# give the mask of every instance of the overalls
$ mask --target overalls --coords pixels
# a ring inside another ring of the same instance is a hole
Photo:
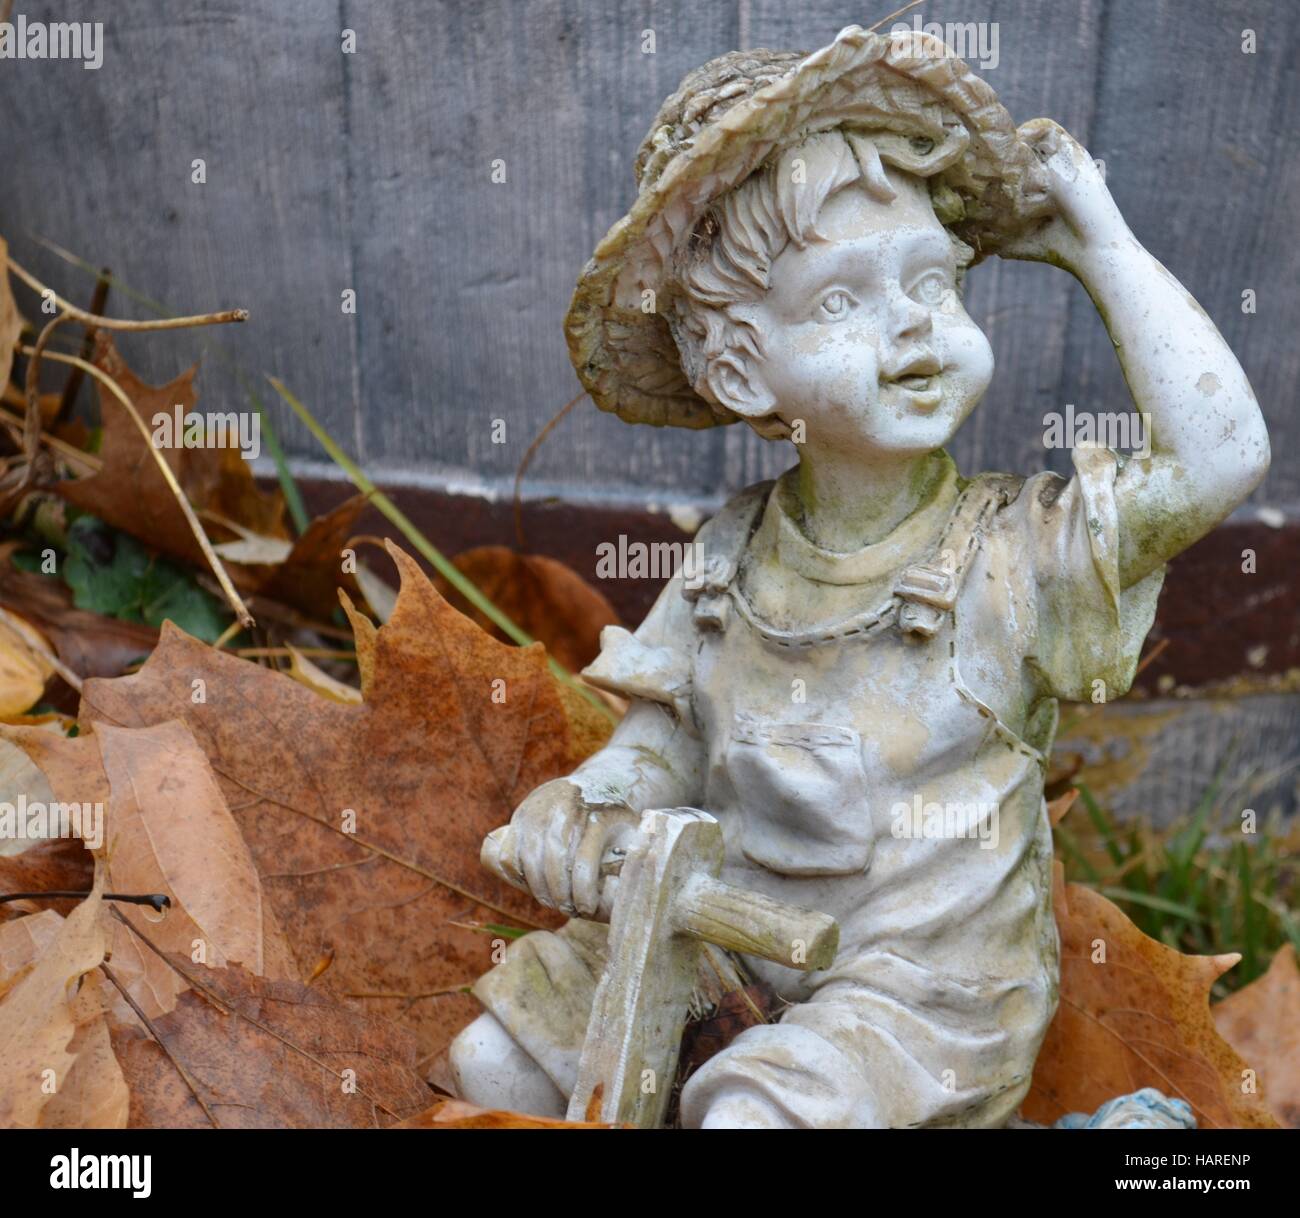
[[[1106,671],[1123,690],[1154,608],[1157,578],[1126,606],[1113,593],[1113,529],[1096,530],[1114,482],[1115,464],[1092,460],[1088,482],[983,476],[969,483],[922,552],[901,555],[879,546],[887,570],[867,571],[861,586],[883,588],[879,598],[858,597],[854,572],[846,603],[867,604],[812,630],[771,610],[799,600],[797,577],[766,607],[746,582],[748,564],[796,535],[768,485],[741,494],[702,530],[703,574],[673,580],[636,634],[609,627],[588,679],[631,696],[664,703],[699,741],[704,771],[697,804],[718,818],[726,841],[723,880],[835,916],[842,933],[833,967],[808,975],[748,957],[742,963],[790,1003],[777,1022],[748,1028],[685,1082],[681,1122],[699,1125],[711,1104],[738,1094],[756,1096],[787,1125],[854,1128],[1002,1124],[1019,1107],[1056,1002],[1057,938],[1051,912],[1051,839],[1042,792],[1046,754],[1056,727],[1056,692],[1069,697],[1090,671]],[[531,934],[513,944],[504,963],[481,979],[474,992],[566,1093],[571,1088],[594,988],[603,966],[604,928],[575,919],[560,931]],[[1097,627],[1121,618],[1102,663],[1060,623]],[[1040,572],[1055,563],[1069,584],[1059,610],[1039,596]],[[793,548],[769,566],[778,575],[803,561]],[[1028,680],[1039,650],[1053,679]],[[1038,637],[1044,614],[1052,614],[1050,637]],[[823,583],[839,577],[830,569],[808,576]]]

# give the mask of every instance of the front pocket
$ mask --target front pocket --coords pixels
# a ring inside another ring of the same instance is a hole
[[[727,748],[726,767],[741,810],[741,849],[747,858],[777,873],[799,876],[843,875],[862,872],[869,866],[874,848],[874,833],[867,796],[860,735],[852,728],[820,724],[765,724],[744,715],[736,716]]]

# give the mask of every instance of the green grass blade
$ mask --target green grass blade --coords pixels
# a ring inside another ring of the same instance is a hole
[[[1152,895],[1125,888],[1111,887],[1103,887],[1097,891],[1112,900],[1129,902],[1145,908],[1169,914],[1181,918],[1190,923],[1199,923],[1203,920],[1201,914],[1193,907]]]

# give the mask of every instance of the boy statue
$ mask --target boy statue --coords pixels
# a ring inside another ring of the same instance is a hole
[[[581,276],[566,324],[572,361],[595,403],[627,421],[698,428],[743,420],[765,438],[793,440],[799,464],[734,498],[698,534],[701,569],[672,578],[639,630],[608,629],[586,679],[632,700],[610,743],[570,775],[536,789],[514,813],[503,871],[571,922],[518,940],[474,990],[486,1010],[453,1044],[451,1065],[464,1099],[489,1107],[563,1114],[604,962],[600,864],[613,844],[635,849],[637,813],[691,804],[721,825],[724,882],[836,918],[841,938],[831,967],[807,973],[746,957],[739,962],[788,1004],[777,1021],[748,1028],[685,1081],[679,1116],[684,1127],[1005,1126],[1021,1103],[1057,1000],[1058,942],[1051,907],[1051,837],[1042,788],[1060,700],[1110,701],[1128,691],[1168,560],[1219,524],[1261,482],[1270,461],[1266,428],[1242,368],[1197,302],[1129,231],[1089,154],[1058,125],[1041,118],[1016,129],[990,89],[932,35],[847,29],[819,53],[734,52],[691,72],[662,108],[637,156],[638,200],[602,241]],[[989,342],[962,306],[963,272],[988,253],[1056,264],[1079,278],[1103,317],[1150,438],[1139,455],[1076,447],[1073,475],[961,477],[943,448],[983,396],[994,370]]]

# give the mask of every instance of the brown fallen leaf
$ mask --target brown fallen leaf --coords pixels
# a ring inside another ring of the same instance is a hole
[[[110,943],[114,972],[146,1016],[157,1017],[173,1007],[184,983],[155,953],[145,950],[124,921],[143,931],[164,951],[179,951],[201,964],[241,963],[255,974],[296,979],[297,969],[284,937],[265,901],[254,863],[205,757],[182,722],[171,721],[133,731],[99,723],[93,732],[69,738],[32,729],[2,728],[5,739],[23,749],[43,773],[58,800],[102,809],[102,841],[96,851],[104,860],[110,891],[137,894],[162,893],[172,902],[162,920],[145,907],[128,905],[112,923]]]
[[[108,987],[100,971],[85,974],[72,1006],[76,1030],[68,1045],[75,1058],[63,1083],[41,1111],[41,1128],[83,1129],[128,1127],[129,1093],[127,1083],[112,1047],[107,1012]]]
[[[80,903],[62,923],[52,942],[0,998],[0,1128],[31,1128],[39,1125],[47,1103],[65,1085],[78,1054],[69,1047],[79,1027],[74,1004],[77,980],[103,963],[107,943],[101,897],[104,879],[101,868],[90,897]],[[6,942],[21,933],[20,924],[6,923],[0,930]]]
[[[705,1018],[688,1022],[684,1031],[678,1067],[678,1080],[684,1082],[709,1059],[724,1049],[746,1028],[773,1021],[781,1004],[772,988],[764,983],[757,983],[723,993],[714,1011]]]
[[[1208,1000],[1212,984],[1239,956],[1187,956],[1144,935],[1120,909],[1103,896],[1079,884],[1065,884],[1060,862],[1054,865],[1054,905],[1061,942],[1060,1005],[1039,1052],[1031,1089],[1021,1110],[1026,1119],[1050,1125],[1069,1112],[1091,1113],[1108,1100],[1148,1086],[1189,1103],[1200,1128],[1276,1126],[1260,1096],[1243,1093],[1247,1066],[1215,1030]]]
[[[285,522],[286,505],[279,487],[265,492],[256,483],[251,462],[245,460],[236,447],[214,449],[189,449],[190,458],[185,464],[185,479],[182,484],[191,502],[202,505],[205,510],[235,522],[244,531],[256,537],[289,539],[289,531]]]
[[[592,661],[599,652],[599,634],[605,625],[619,624],[619,618],[605,597],[563,562],[544,556],[522,554],[503,546],[486,546],[464,551],[453,560],[455,567],[524,632],[545,645],[549,653],[571,671],[578,671]],[[504,634],[441,579],[437,585],[448,601],[494,637],[505,640]]]
[[[256,588],[259,595],[294,607],[319,620],[327,620],[337,607],[339,587],[351,592],[357,589],[352,575],[345,569],[342,552],[368,502],[366,496],[356,495],[312,520],[302,535],[295,540],[287,558]]]
[[[86,972],[70,1005],[75,1030],[67,1046],[74,1059],[60,1085],[50,1094],[40,1114],[40,1126],[47,1128],[120,1128],[125,1126],[128,1100],[126,1085],[111,1048],[98,972]],[[55,946],[66,922],[58,913],[46,909],[0,928],[0,998],[21,979]]]
[[[63,891],[85,892],[90,890],[94,869],[92,856],[79,839],[58,838],[34,843],[21,852],[0,857],[0,893]],[[77,900],[67,900],[15,901],[0,903],[0,923],[18,919],[26,923],[33,919],[27,915],[46,909],[65,916],[75,907]]]
[[[546,1118],[508,1111],[483,1109],[457,1099],[442,1099],[424,1111],[401,1122],[396,1128],[410,1129],[612,1129],[620,1126],[589,1121],[571,1122],[556,1118]]]
[[[157,642],[158,634],[152,627],[123,621],[74,607],[71,591],[58,578],[19,570],[11,565],[6,557],[0,559],[0,605],[39,624],[61,662],[79,677],[116,676],[148,654]]]
[[[95,474],[56,482],[51,489],[79,508],[171,555],[201,566],[205,560],[184,518],[178,513],[175,497],[157,467],[146,443],[120,403],[97,381],[102,422],[101,467]],[[161,387],[148,386],[131,372],[107,334],[97,338],[93,362],[116,380],[148,426],[158,411],[170,415],[176,407],[188,412],[198,404],[193,382],[197,366]],[[186,468],[197,450],[169,447],[159,450],[184,489],[188,480]]]
[[[8,621],[0,619],[0,716],[6,717],[23,714],[42,698],[47,680],[52,670],[39,651],[33,648],[30,641]]]
[[[322,992],[293,981],[261,979],[239,967],[209,968],[191,963],[187,955],[169,954],[168,960],[206,990],[186,989],[173,1011],[152,1022],[161,1046],[148,1029],[120,1022],[112,1027],[113,1045],[130,1087],[130,1126],[157,1128],[360,1128],[390,1125],[420,1110],[429,1103],[430,1091],[417,1072],[414,1038],[384,1018],[338,1003]]]
[[[64,917],[49,908],[0,926],[0,998],[45,954],[59,936],[64,922]]]
[[[58,481],[49,488],[71,503],[158,550],[204,569],[207,562],[152,454],[151,448],[116,398],[99,383],[103,435],[99,471],[83,477]],[[211,511],[234,520],[258,534],[285,536],[282,497],[258,490],[249,465],[234,448],[190,448],[166,446],[159,450],[196,511]],[[116,380],[150,429],[155,415],[194,411],[198,400],[194,382],[197,366],[164,386],[149,386],[132,372],[106,333],[97,334],[94,363]]]
[[[507,821],[520,799],[542,782],[569,771],[608,730],[590,705],[567,713],[540,646],[523,649],[498,644],[443,601],[410,557],[390,546],[401,575],[401,592],[394,617],[379,630],[352,610],[365,700],[360,706],[334,703],[274,672],[213,650],[167,624],[158,648],[137,675],[85,684],[81,721],[140,727],[175,717],[186,722],[219,778],[304,975],[330,954],[333,962],[318,984],[363,997],[368,1010],[387,1013],[417,1034],[421,1060],[431,1059],[478,1010],[474,1000],[460,991],[490,965],[491,939],[450,923],[505,920],[526,926],[555,925],[560,919],[480,868],[477,858],[484,834]]]
[[[1258,1074],[1265,1101],[1278,1120],[1287,1128],[1300,1129],[1300,975],[1293,946],[1288,943],[1277,951],[1267,973],[1211,1008],[1217,1031]]]
[[[310,523],[302,536],[292,540],[284,520],[286,503],[278,489],[264,493],[257,485],[250,465],[235,448],[165,448],[161,450],[191,505],[203,520],[236,585],[321,619],[334,612],[337,588],[355,589],[355,583],[344,570],[341,551],[367,501],[363,495],[353,497]],[[80,478],[60,481],[51,488],[65,499],[166,554],[206,569],[206,561],[145,441],[118,401],[100,384],[103,436],[100,471]],[[178,406],[183,413],[196,409],[195,367],[164,386],[149,386],[131,371],[107,334],[96,338],[95,363],[116,379],[148,425],[159,411],[173,417]]]

